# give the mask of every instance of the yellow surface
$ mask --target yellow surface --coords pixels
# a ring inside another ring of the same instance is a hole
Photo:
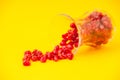
[[[119,9],[120,5],[120,1],[118,0],[64,0],[13,0],[0,0],[0,80],[120,80],[120,40],[120,13]],[[61,38],[61,34],[65,33],[69,28],[69,23],[71,22],[64,17],[60,16],[57,16],[62,13],[64,13],[68,14],[74,18],[81,18],[79,17],[85,13],[86,12],[93,11],[95,10],[99,10],[103,11],[107,13],[111,16],[114,27],[113,36],[109,43],[101,48],[102,49],[96,49],[85,46],[82,46],[77,53],[72,61],[66,60],[64,60],[57,62],[48,61],[47,63],[42,63],[38,62],[32,63],[30,67],[23,67],[22,62],[23,54],[25,50],[31,50],[38,49],[44,52],[49,51],[51,51],[55,45],[60,43]]]

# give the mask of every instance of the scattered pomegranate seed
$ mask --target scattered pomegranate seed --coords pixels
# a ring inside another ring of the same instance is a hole
[[[54,55],[50,52],[46,52],[46,55],[47,59],[52,60],[53,56]]]
[[[31,52],[30,51],[26,51],[24,54],[23,61],[28,60],[26,61],[30,61],[31,57]]]
[[[78,43],[74,43],[74,46],[77,47],[78,47]]]
[[[31,58],[32,61],[37,61],[38,59],[39,58],[35,55],[34,54]]]
[[[66,41],[64,40],[63,39],[60,43],[61,47],[62,46],[66,45]]]
[[[71,60],[73,59],[73,54],[72,53],[68,53],[67,56],[68,59]]]
[[[30,61],[24,60],[23,60],[23,65],[26,66],[30,66]]]
[[[62,40],[59,45],[56,45],[54,49],[52,50],[54,51],[49,52],[45,52],[47,53],[43,55],[43,53],[41,51],[37,50],[37,49],[32,52],[28,51],[25,52],[24,58],[23,62],[25,62],[23,63],[27,65],[29,63],[30,65],[30,60],[34,61],[34,62],[39,60],[40,61],[43,63],[44,63],[48,60],[46,59],[51,60],[52,60],[56,62],[59,60],[63,59],[67,59],[72,60],[73,58],[72,50],[74,49],[74,44],[76,48],[77,46],[75,45],[78,45],[78,35],[77,31],[76,26],[73,22],[71,25],[70,23],[70,27],[73,29],[68,30],[68,32],[62,35]]]
[[[46,56],[47,55],[43,55],[40,60],[42,63],[45,63],[47,59]]]
[[[66,39],[66,38],[68,35],[68,33],[66,33],[62,35],[62,38],[65,39]]]
[[[57,47],[56,45],[53,51],[54,55],[57,54],[58,54],[59,46],[58,44]]]
[[[67,48],[71,50],[74,48],[73,45],[67,44],[69,45],[66,45]]]
[[[59,59],[59,58],[56,54],[53,59],[56,63]]]
[[[72,28],[76,28],[76,27],[75,23],[71,23],[70,26]]]
[[[25,50],[24,55],[29,55],[27,54],[31,55],[31,51],[26,51]]]

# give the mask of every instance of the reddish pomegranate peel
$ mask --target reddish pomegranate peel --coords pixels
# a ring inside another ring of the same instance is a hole
[[[107,15],[105,15],[100,12],[94,11],[96,12],[93,12],[84,19],[83,19],[82,23],[76,25],[75,21],[70,16],[66,15],[64,16],[70,17],[68,18],[72,19],[73,23],[70,24],[70,27],[71,29],[67,31],[68,32],[62,35],[62,40],[59,45],[56,45],[54,49],[52,49],[54,50],[50,52],[46,52],[44,55],[42,52],[38,50],[34,50],[33,52],[29,51],[25,51],[23,59],[23,65],[26,66],[30,66],[30,61],[39,61],[43,63],[44,63],[48,60],[52,60],[56,62],[60,60],[67,59],[72,60],[74,56],[74,54],[72,53],[76,53],[77,49],[83,44],[85,44],[93,47],[97,47],[103,44],[106,44],[111,37],[112,29],[112,25],[110,19]],[[73,51],[74,49],[74,52]]]

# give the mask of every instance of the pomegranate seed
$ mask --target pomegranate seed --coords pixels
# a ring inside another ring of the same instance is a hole
[[[56,63],[59,59],[57,55],[55,55],[53,59]]]
[[[77,47],[78,47],[78,43],[74,43],[74,46]]]
[[[67,56],[63,51],[61,54],[64,59],[68,58],[67,57]]]
[[[24,60],[23,63],[24,66],[30,66],[30,61]]]
[[[79,31],[75,28],[74,27],[73,32],[74,34],[78,34],[77,31]]]
[[[40,59],[42,56],[43,55],[38,55],[37,58],[39,61]]]
[[[65,40],[68,35],[68,33],[64,34],[62,36],[63,40],[64,38]]]
[[[43,55],[40,60],[42,63],[45,63],[47,59],[46,56],[47,55]]]
[[[58,45],[56,46],[55,46],[54,50],[59,50],[59,45]]]
[[[68,59],[71,60],[73,59],[73,54],[72,53],[68,53],[67,56]]]
[[[60,44],[62,46],[66,45],[66,43],[63,39]]]
[[[35,49],[32,53],[32,54],[38,56],[36,55],[41,55],[42,53],[42,52]]]
[[[67,48],[71,50],[73,49],[73,46],[69,44],[65,46],[67,47]]]
[[[27,58],[31,58],[31,54],[26,54],[25,57]]]
[[[61,55],[63,54],[58,54],[58,59],[63,59],[65,58]]]
[[[38,59],[39,58],[35,55],[34,54],[31,58],[32,61],[37,61]]]
[[[72,39],[71,41],[70,39],[70,42],[68,42],[68,45],[73,45],[74,44]]]
[[[71,40],[72,38],[72,34],[69,34],[68,36],[68,40]]]
[[[31,57],[31,52],[30,51],[26,51],[24,54],[24,56],[23,60],[25,60],[30,61]]]
[[[76,27],[75,23],[71,23],[70,26],[72,28],[76,28]]]
[[[31,54],[31,51],[27,50],[29,51],[25,51],[24,54],[24,55]]]
[[[43,55],[41,51],[38,51],[37,54],[37,56],[38,59],[39,61],[42,56]]]
[[[32,53],[32,54],[36,55],[38,51],[36,48]]]
[[[46,52],[46,55],[49,60],[53,59],[52,58],[52,54],[50,52]]]
[[[58,54],[59,46],[58,44],[57,47],[56,45],[53,51],[54,54]]]
[[[58,51],[58,57],[59,59],[63,59],[64,58],[61,53],[63,53],[63,49],[61,47]]]
[[[30,51],[26,51],[24,54],[25,57],[27,58],[31,58],[31,52]]]
[[[24,55],[23,62],[25,60],[30,61],[31,57],[25,56]]]

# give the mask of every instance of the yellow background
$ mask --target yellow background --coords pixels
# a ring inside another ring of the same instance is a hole
[[[120,5],[120,1],[118,0],[42,0],[0,0],[0,80],[120,80],[120,25]],[[101,48],[102,49],[96,49],[85,46],[82,46],[77,53],[72,61],[67,60],[63,60],[58,62],[48,61],[47,63],[33,62],[32,63],[30,67],[25,67],[22,65],[22,61],[23,55],[25,50],[31,50],[38,49],[44,52],[44,53],[47,51],[51,51],[56,44],[58,44],[61,40],[61,35],[66,32],[69,28],[69,23],[71,22],[64,17],[58,15],[64,13],[68,14],[74,18],[79,18],[85,13],[90,11],[94,11],[95,10],[99,10],[107,13],[112,19],[113,24],[114,28],[113,32],[113,36],[109,43]]]

